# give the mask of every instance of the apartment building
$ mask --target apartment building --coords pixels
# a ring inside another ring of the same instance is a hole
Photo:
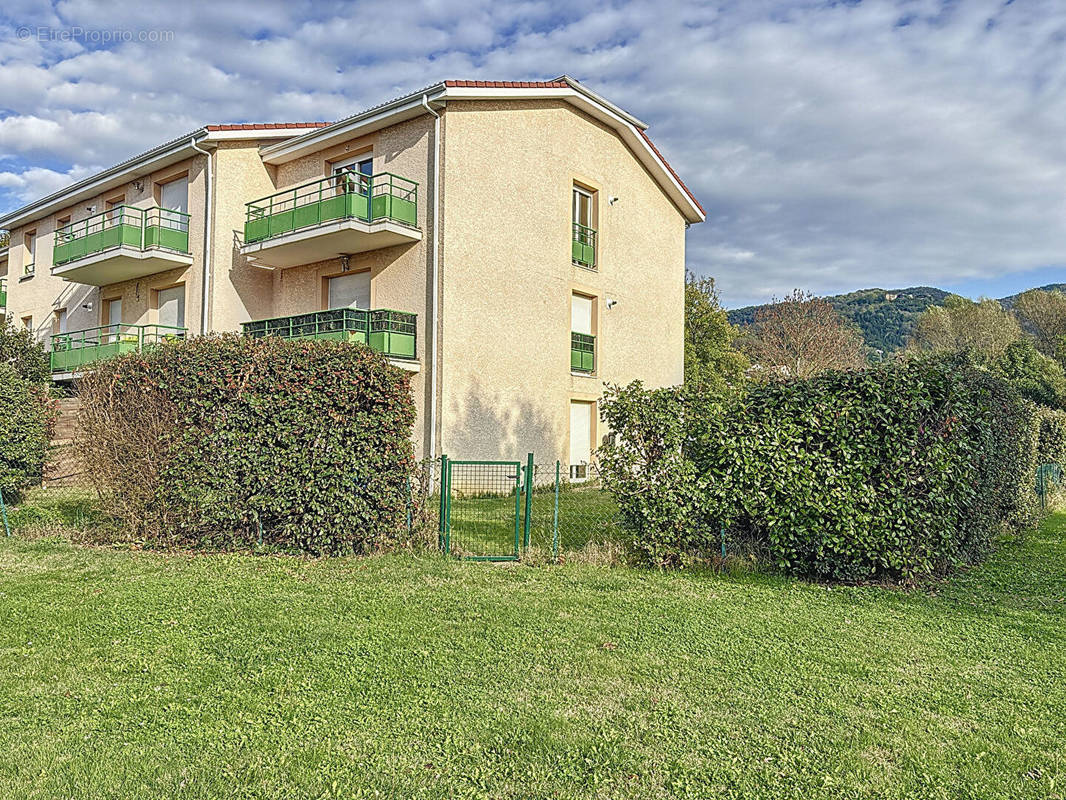
[[[651,387],[677,384],[683,379],[683,306],[686,228],[705,219],[703,210],[645,133],[647,125],[569,77],[541,82],[445,81],[334,123],[208,125],[0,218],[11,242],[0,258],[6,312],[48,344],[56,381],[74,380],[96,360],[170,337],[222,332],[357,341],[375,348],[410,375],[419,414],[415,446],[423,457],[508,458],[533,450],[541,460],[560,458],[579,480],[600,437],[596,405],[604,384],[642,380]]]

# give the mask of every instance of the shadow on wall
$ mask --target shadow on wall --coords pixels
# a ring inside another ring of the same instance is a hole
[[[260,319],[273,317],[273,271],[254,266],[247,257],[240,254],[240,248],[243,243],[243,232],[235,229],[233,235],[229,279],[249,319]]]
[[[538,463],[550,461],[560,458],[564,459],[565,431],[558,430],[556,422],[536,404],[537,393],[533,388],[525,395],[505,396],[499,393],[489,394],[476,382],[464,400],[450,398],[449,415],[452,421],[446,426],[444,451],[451,459],[466,460],[524,460],[528,452],[533,452]]]

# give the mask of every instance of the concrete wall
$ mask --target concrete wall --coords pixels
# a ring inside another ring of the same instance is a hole
[[[683,380],[684,218],[615,133],[563,103],[550,101],[494,103],[449,103],[445,116],[444,200],[442,250],[442,449],[453,458],[518,458],[532,449],[539,463],[569,459],[569,401],[598,399],[605,383],[625,383],[638,378],[650,386],[674,385]],[[575,181],[598,192],[598,270],[592,271],[571,265],[572,189]],[[575,290],[594,297],[598,369],[593,377],[570,374],[570,299]],[[618,302],[607,311],[607,298]]]
[[[53,332],[56,310],[66,308],[68,331],[98,326],[106,321],[103,301],[121,297],[123,301],[123,322],[130,324],[147,324],[155,322],[155,290],[181,284],[186,286],[186,323],[190,330],[199,330],[200,318],[198,298],[203,265],[205,181],[206,156],[198,156],[149,174],[128,183],[124,188],[101,194],[26,225],[12,230],[8,287],[8,312],[17,321],[26,316],[32,316],[34,330],[38,338],[46,343]],[[187,174],[189,181],[190,251],[193,255],[193,265],[139,279],[98,287],[66,282],[52,274],[54,238],[58,220],[67,216],[75,223],[105,210],[105,202],[121,195],[125,204],[142,209],[156,206],[157,185]],[[32,276],[22,275],[27,258],[24,235],[31,230],[35,231],[36,247],[35,268]]]

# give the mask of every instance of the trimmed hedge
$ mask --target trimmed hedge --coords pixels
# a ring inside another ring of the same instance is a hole
[[[747,541],[787,572],[823,579],[853,581],[877,579],[908,580],[981,559],[1002,527],[1028,526],[1035,514],[1034,476],[1036,444],[1035,409],[1007,382],[958,358],[920,358],[855,372],[828,373],[806,381],[786,381],[753,388],[736,400],[695,396],[682,390],[645,391],[638,386],[609,390],[602,413],[617,437],[600,452],[605,484],[615,495],[634,534],[636,551],[647,563],[679,565],[719,554],[723,526],[728,541]]]
[[[41,481],[47,455],[52,427],[56,417],[55,405],[48,396],[47,389],[23,377],[9,364],[0,362],[0,491],[6,504],[15,504],[20,500],[22,490]]]
[[[1048,408],[1038,407],[1038,418],[1039,430],[1037,448],[1037,459],[1040,464],[1055,463],[1066,468],[1066,412]]]
[[[415,413],[407,374],[365,347],[343,343],[295,341],[272,337],[253,339],[231,334],[169,343],[105,362],[81,382],[82,414],[78,447],[90,473],[129,526],[156,544],[248,547],[259,542],[318,554],[359,553],[391,546],[403,533],[407,499],[407,481],[413,465],[411,434]]]

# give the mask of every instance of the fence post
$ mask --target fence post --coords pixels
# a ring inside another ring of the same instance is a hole
[[[0,514],[2,514],[3,521],[6,537],[10,537],[11,533],[6,510],[6,505],[2,496],[2,491],[0,491]]]
[[[721,557],[724,563],[726,557],[726,527],[724,523],[721,523],[720,531],[721,541]]]
[[[407,496],[407,512],[406,516],[407,528],[407,533],[409,538],[413,535],[413,496],[411,478],[409,474],[406,478]]]
[[[555,473],[554,498],[553,521],[553,532],[552,547],[553,561],[558,561],[558,556],[559,535],[558,524],[559,498],[560,480],[560,470],[561,462],[557,459]]]
[[[448,491],[447,482],[448,461],[447,456],[442,454],[440,458],[440,467],[441,471],[439,476],[440,494],[439,523],[439,546],[442,552],[448,553],[448,543],[446,533],[447,495]]]
[[[524,547],[529,549],[530,543],[530,528],[532,508],[533,473],[534,469],[534,454],[530,451],[527,455],[527,459],[525,489],[526,493],[525,497],[524,526]]]

